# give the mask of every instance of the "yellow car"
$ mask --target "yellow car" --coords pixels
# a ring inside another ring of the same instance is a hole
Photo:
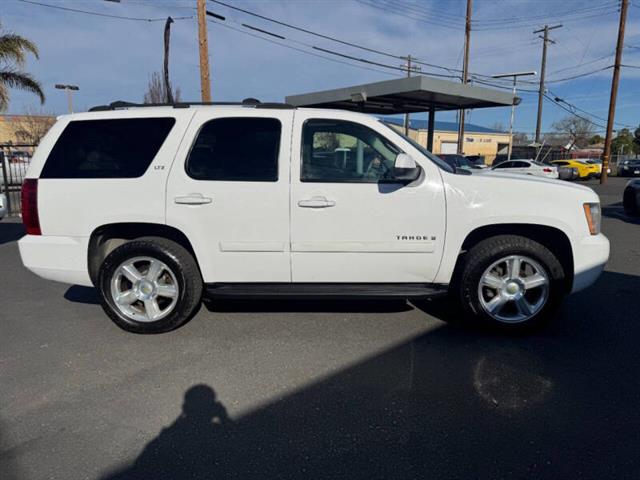
[[[599,177],[601,172],[600,169],[601,167],[597,164],[589,164],[579,160],[567,159],[565,160],[559,160],[551,161],[550,163],[559,167],[564,166],[574,168],[576,168],[580,179],[587,179],[593,177]]]

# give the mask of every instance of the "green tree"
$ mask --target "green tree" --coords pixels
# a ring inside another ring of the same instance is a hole
[[[594,134],[589,140],[589,145],[591,145],[600,144],[604,142],[604,137],[598,134]]]
[[[46,100],[41,85],[28,73],[22,70],[24,66],[27,54],[31,53],[38,59],[38,51],[37,47],[34,43],[27,39],[11,32],[0,31],[0,111],[7,110],[9,103],[9,88],[15,88],[33,93],[39,97],[41,104]],[[0,30],[3,28],[0,23]]]
[[[635,142],[635,138],[629,129],[623,127],[618,133],[616,137],[612,140],[611,147],[612,154],[625,154],[638,153],[640,150],[637,143]]]

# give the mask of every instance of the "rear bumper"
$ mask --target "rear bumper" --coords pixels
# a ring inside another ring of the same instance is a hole
[[[609,258],[610,246],[609,240],[602,234],[593,236],[583,237],[574,247],[574,279],[572,289],[572,294],[586,288],[593,284],[601,274]]]
[[[88,271],[87,257],[89,237],[42,236],[26,235],[18,243],[22,261],[26,268],[42,278],[72,284],[87,286],[92,286]]]

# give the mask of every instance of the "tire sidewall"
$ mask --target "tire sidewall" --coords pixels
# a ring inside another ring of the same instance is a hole
[[[172,330],[183,323],[183,318],[190,313],[184,310],[188,308],[191,289],[183,268],[177,256],[168,249],[150,241],[142,240],[135,240],[124,244],[113,251],[106,257],[100,268],[98,280],[99,290],[102,305],[105,311],[116,324],[125,330],[134,333],[160,333]],[[111,293],[111,279],[120,265],[127,260],[139,256],[147,256],[161,261],[171,269],[177,280],[179,293],[175,307],[166,317],[154,322],[139,322],[126,317],[117,307]]]

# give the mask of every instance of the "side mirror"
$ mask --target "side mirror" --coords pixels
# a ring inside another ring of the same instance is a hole
[[[396,158],[394,165],[393,179],[396,181],[409,183],[416,180],[420,175],[421,168],[420,167],[411,156],[405,153],[399,153]]]

